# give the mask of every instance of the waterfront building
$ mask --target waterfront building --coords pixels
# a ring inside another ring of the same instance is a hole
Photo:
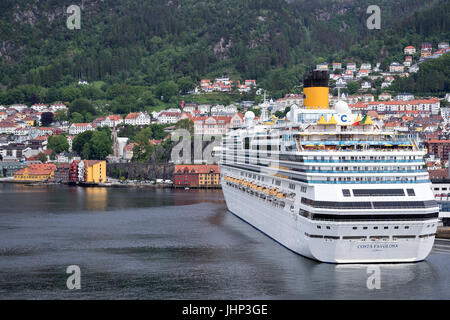
[[[174,185],[177,186],[198,186],[199,184],[199,176],[195,169],[199,167],[198,165],[175,165],[174,174]]]
[[[85,173],[84,182],[87,183],[102,183],[106,182],[106,161],[96,160],[84,160],[85,166]]]
[[[220,173],[218,165],[175,165],[174,174],[174,184],[177,186],[204,187],[216,187],[220,185]]]
[[[56,165],[56,168],[54,177],[54,181],[58,183],[68,183],[70,180],[70,171],[71,165],[68,163],[61,163]]]
[[[50,163],[33,163],[25,168],[18,170],[14,175],[14,180],[19,181],[28,181],[26,182],[33,181],[39,182],[50,181],[54,181],[54,175],[56,168],[54,164]]]
[[[76,160],[71,163],[70,168],[70,177],[69,175],[70,182],[77,183],[97,184],[106,182],[106,161],[100,160]]]
[[[219,167],[216,165],[201,165],[197,170],[197,171],[199,175],[199,185],[202,187],[216,186],[220,185],[220,174]]]

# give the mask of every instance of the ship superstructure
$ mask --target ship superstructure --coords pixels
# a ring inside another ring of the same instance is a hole
[[[319,261],[335,263],[409,262],[424,260],[433,246],[438,221],[439,207],[434,199],[428,174],[424,166],[424,152],[413,139],[384,129],[369,117],[352,113],[345,102],[339,101],[333,110],[328,105],[327,72],[314,71],[304,82],[305,106],[301,108],[293,106],[284,121],[269,121],[256,123],[251,112],[245,114],[245,127],[231,131],[222,139],[221,182],[227,206],[231,212],[294,252]]]

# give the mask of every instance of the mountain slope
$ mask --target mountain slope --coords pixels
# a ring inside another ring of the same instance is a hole
[[[212,77],[226,74],[239,79],[253,78],[278,96],[297,85],[305,72],[317,62],[344,59],[375,62],[381,60],[386,64],[402,55],[402,47],[411,43],[418,46],[424,40],[436,41],[448,40],[449,30],[448,1],[430,0],[375,1],[333,0],[305,1],[261,0],[150,0],[111,0],[83,1],[81,30],[67,30],[65,22],[67,15],[64,11],[74,0],[2,0],[0,4],[0,84],[9,88],[25,84],[46,87],[65,87],[80,79],[91,81],[103,80],[107,83],[126,83],[130,85],[153,86],[163,81],[173,80],[181,87],[188,89],[202,77]],[[367,7],[373,4],[380,5],[382,16],[382,30],[370,30],[366,29]]]

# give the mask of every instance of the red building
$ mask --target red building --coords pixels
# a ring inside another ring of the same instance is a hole
[[[449,158],[450,144],[450,140],[439,140],[434,139],[426,141],[425,142],[425,143],[428,149],[428,153],[433,155],[437,158],[447,161]]]
[[[78,182],[78,165],[80,161],[73,161],[70,166],[70,171],[69,176],[70,182]]]
[[[180,186],[190,186],[199,185],[199,174],[197,169],[201,166],[191,165],[176,165],[175,167],[174,178],[174,184]]]

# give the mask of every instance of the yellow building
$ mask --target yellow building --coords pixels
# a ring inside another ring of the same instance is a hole
[[[96,160],[85,160],[85,183],[105,183],[106,181],[106,161]]]
[[[19,181],[33,181],[37,182],[42,181],[54,181],[54,175],[56,167],[54,164],[45,164],[34,163],[36,164],[31,164],[25,168],[18,171],[14,175],[14,180]]]
[[[34,126],[35,124],[35,120],[31,118],[27,118],[23,119],[25,122],[27,126]]]
[[[199,174],[199,185],[202,186],[216,186],[220,184],[220,173],[219,169],[217,165],[200,165],[202,166],[198,166],[197,170]]]

